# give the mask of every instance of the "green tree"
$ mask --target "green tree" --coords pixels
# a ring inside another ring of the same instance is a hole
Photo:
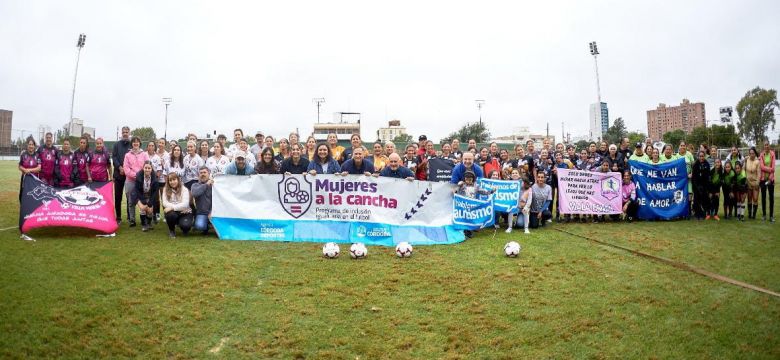
[[[462,143],[467,143],[469,139],[475,139],[477,143],[484,143],[488,141],[490,137],[490,133],[487,129],[484,123],[478,123],[468,124],[468,123],[457,131],[450,134],[441,141],[446,142],[451,142],[452,140],[457,138]]]
[[[607,131],[603,136],[603,141],[605,141],[609,144],[619,144],[622,138],[626,137],[628,133],[626,129],[624,121],[622,117],[618,117],[614,122],[612,126],[609,127]]]
[[[774,131],[775,121],[774,109],[780,106],[777,99],[777,92],[774,88],[768,90],[757,87],[746,93],[738,103],[736,109],[740,119],[738,124],[739,134],[749,142],[758,143],[767,140],[766,134],[769,127]]]
[[[136,136],[141,139],[142,142],[156,140],[157,138],[154,129],[150,127],[142,127],[131,130],[130,135],[131,137]]]
[[[397,136],[391,141],[397,146],[395,147],[400,148],[400,146],[405,146],[413,142],[413,136],[409,134],[401,134]]]
[[[695,152],[702,143],[706,144],[710,144],[710,129],[704,126],[696,127],[684,138],[686,142],[689,150],[693,150]]]
[[[741,146],[741,140],[734,125],[727,125],[723,126],[719,125],[713,125],[709,128],[710,136],[710,140],[709,142],[711,146],[713,145],[720,148],[724,148],[734,146]]]
[[[664,142],[672,145],[676,148],[681,141],[685,140],[686,136],[685,132],[681,129],[677,129],[666,133],[662,136]]]
[[[581,140],[575,143],[575,149],[578,151],[585,149],[589,146],[590,142],[586,140]]]
[[[645,134],[641,132],[633,131],[628,133],[627,137],[629,138],[629,143],[633,151],[633,147],[637,142],[641,142],[644,143],[647,137],[646,134]]]

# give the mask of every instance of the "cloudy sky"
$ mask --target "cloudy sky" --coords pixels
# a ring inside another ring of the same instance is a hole
[[[733,105],[753,86],[780,88],[780,1],[565,1],[557,2],[423,1],[209,2],[179,1],[30,1],[0,1],[0,36],[3,46],[0,68],[0,108],[14,110],[14,129],[32,131],[42,124],[57,128],[68,121],[78,33],[88,34],[79,69],[74,116],[97,128],[97,135],[114,139],[117,125],[152,126],[162,135],[164,112],[161,97],[171,97],[168,135],[180,137],[190,131],[228,133],[236,127],[283,136],[296,128],[303,134],[310,133],[317,116],[313,97],[326,97],[322,118],[329,121],[335,111],[362,112],[364,139],[374,139],[376,129],[392,119],[400,119],[411,134],[437,139],[479,116],[474,99],[486,99],[483,115],[493,135],[508,135],[516,126],[529,126],[534,133],[543,133],[548,121],[551,133],[560,136],[562,121],[573,136],[587,133],[588,105],[596,100],[594,65],[587,42],[598,41],[602,97],[609,104],[610,120],[623,116],[629,129],[646,132],[646,111],[661,102],[678,105],[682,98],[706,102],[708,119],[717,119],[719,106]]]

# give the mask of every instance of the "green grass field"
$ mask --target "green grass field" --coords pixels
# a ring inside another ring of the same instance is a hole
[[[368,259],[355,261],[343,256],[332,261],[321,258],[321,244],[226,241],[198,236],[169,239],[163,223],[147,234],[124,224],[115,238],[96,238],[78,230],[50,230],[31,233],[37,242],[21,241],[17,229],[0,231],[0,356],[4,358],[328,358],[345,359],[468,358],[491,359],[545,358],[780,358],[780,298],[730,285],[555,230],[561,228],[681,262],[780,292],[780,225],[757,221],[740,223],[685,221],[624,224],[557,224],[530,234],[483,231],[460,245],[416,247],[412,259],[397,259],[390,248],[370,247]],[[19,174],[12,162],[1,162],[0,171],[0,202],[0,229],[17,226]],[[509,239],[519,241],[524,249],[519,259],[504,258],[502,248]]]

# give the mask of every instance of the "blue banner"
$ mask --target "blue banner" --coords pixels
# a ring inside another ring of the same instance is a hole
[[[494,189],[496,191],[493,195],[495,210],[506,213],[517,213],[519,208],[519,202],[522,185],[522,181],[506,180],[496,180],[484,178],[479,178],[478,183],[480,188],[488,190]]]
[[[474,199],[455,194],[453,200],[453,224],[456,229],[473,230],[477,230],[494,224],[495,220],[495,216],[493,196],[491,196],[486,200],[482,200]]]
[[[689,216],[688,187],[688,180],[685,160],[681,158],[670,162],[656,165],[633,160],[629,161],[633,180],[636,185],[637,200],[639,204],[638,217],[642,219],[661,219],[665,220]]]

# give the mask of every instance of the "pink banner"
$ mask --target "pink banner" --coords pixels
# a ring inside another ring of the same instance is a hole
[[[115,232],[118,227],[116,222],[113,197],[113,187],[111,182],[95,182],[69,189],[54,188],[46,184],[34,176],[28,175],[24,177],[24,185],[20,210],[20,229],[23,234],[35,228],[54,227],[74,227],[92,229],[106,234]]]
[[[558,169],[558,190],[560,214],[590,214],[595,215],[618,214],[622,213],[621,184],[621,177],[619,172],[611,172],[605,173],[563,169]]]

